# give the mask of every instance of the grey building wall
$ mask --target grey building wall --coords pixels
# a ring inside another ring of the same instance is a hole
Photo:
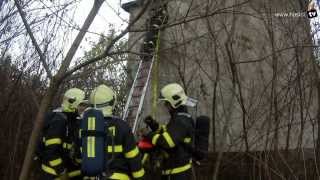
[[[314,146],[317,132],[315,127],[317,102],[317,96],[314,84],[314,67],[311,47],[309,20],[305,17],[278,17],[276,13],[288,13],[303,12],[305,4],[286,0],[271,1],[257,0],[248,1],[228,0],[215,1],[205,0],[169,0],[168,4],[169,16],[169,27],[164,30],[161,37],[159,87],[171,82],[178,82],[184,86],[188,95],[199,100],[198,107],[190,110],[194,117],[205,114],[211,117],[211,149],[229,151],[246,151],[246,143],[243,123],[245,120],[249,150],[254,150],[294,148],[310,148]],[[141,36],[144,32],[131,32],[129,36],[129,46],[133,46],[133,50],[138,51],[142,41]],[[165,122],[169,117],[159,104],[158,120]],[[144,115],[150,113],[151,95],[149,91],[144,108]],[[141,5],[130,9],[132,18],[141,10]],[[133,29],[143,29],[146,15],[137,24]],[[136,66],[129,64],[130,68],[134,70]],[[130,58],[137,59],[138,57],[130,55]],[[254,61],[249,63],[242,63],[246,61]]]

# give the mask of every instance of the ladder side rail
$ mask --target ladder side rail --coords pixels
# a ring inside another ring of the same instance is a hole
[[[138,125],[138,121],[140,117],[142,108],[144,103],[144,100],[146,93],[150,80],[152,70],[155,56],[153,56],[149,69],[147,80],[145,83],[142,93],[140,99],[141,97],[140,101],[136,116],[134,122],[134,124],[132,130],[135,135],[136,131]]]
[[[133,82],[130,90],[129,95],[127,99],[127,102],[126,103],[124,112],[122,118],[124,121],[128,121],[126,119],[128,115],[129,109],[129,107],[132,101],[132,97],[137,81],[138,76],[140,71],[140,69],[142,65],[142,60],[140,60],[139,65],[137,71],[135,75],[135,78]]]

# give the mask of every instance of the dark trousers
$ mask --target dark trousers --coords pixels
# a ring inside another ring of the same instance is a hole
[[[166,175],[161,176],[161,180],[192,180],[192,170],[190,169],[181,173],[176,174]]]
[[[50,174],[43,172],[41,177],[42,178],[38,180],[53,180],[58,177],[56,176],[54,176]],[[83,179],[82,176],[80,176],[76,177],[68,178],[71,180],[82,180]]]
[[[44,172],[42,172],[41,179],[38,180],[54,180],[54,178],[57,178],[55,176],[48,174]]]

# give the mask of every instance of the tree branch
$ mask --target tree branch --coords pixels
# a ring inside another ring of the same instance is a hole
[[[50,79],[52,78],[52,74],[47,63],[46,64],[46,59],[39,46],[37,42],[29,25],[26,19],[25,14],[22,9],[18,1],[19,0],[14,0],[14,1],[19,13],[25,27],[31,39],[32,43],[34,46],[39,56],[41,62],[47,74]]]
[[[94,4],[83,25],[81,30],[78,34],[66,56],[61,65],[57,74],[53,76],[47,91],[43,98],[35,120],[34,125],[29,141],[21,172],[18,180],[25,180],[29,179],[28,175],[31,168],[32,163],[33,159],[33,155],[38,142],[38,137],[41,131],[43,125],[44,115],[48,109],[52,102],[54,96],[59,88],[62,81],[62,78],[67,70],[75,53],[79,46],[86,32],[97,14],[99,9],[104,1],[105,0],[95,0]]]
[[[273,53],[272,53],[268,55],[258,59],[254,60],[242,61],[234,62],[234,64],[238,64],[253,63],[259,62],[263,61],[272,56],[273,56]],[[280,53],[284,51],[286,51],[292,49],[299,48],[297,47],[304,48],[315,48],[320,46],[309,45],[305,45],[307,46],[294,46],[285,48],[275,51],[275,53]]]
[[[93,21],[100,8],[104,1],[102,0],[95,0],[93,7],[90,12],[85,21],[82,27],[74,41],[69,50],[65,58],[64,59],[62,64],[57,74],[61,75],[68,74],[66,73],[65,73],[70,65],[71,62],[80,44],[86,33]]]
[[[67,72],[66,72],[62,78],[62,80],[69,76],[76,71],[88,65],[95,63],[100,60],[106,57],[111,55],[111,52],[110,52],[115,43],[119,40],[125,35],[129,32],[130,28],[138,21],[145,12],[149,6],[151,2],[152,1],[147,1],[147,2],[139,13],[129,24],[126,29],[113,39],[111,41],[106,48],[102,54],[95,57],[87,61],[76,66]]]

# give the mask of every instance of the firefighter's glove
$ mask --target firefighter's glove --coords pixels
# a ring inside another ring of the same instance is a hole
[[[147,116],[144,120],[144,121],[147,125],[152,131],[157,131],[159,127],[158,121],[157,123],[151,116]]]
[[[69,180],[68,174],[66,170],[58,176],[59,177],[55,179],[59,180]]]
[[[147,129],[149,128],[142,128],[138,130],[137,133],[138,137],[141,138],[145,137],[145,136],[151,131]]]

